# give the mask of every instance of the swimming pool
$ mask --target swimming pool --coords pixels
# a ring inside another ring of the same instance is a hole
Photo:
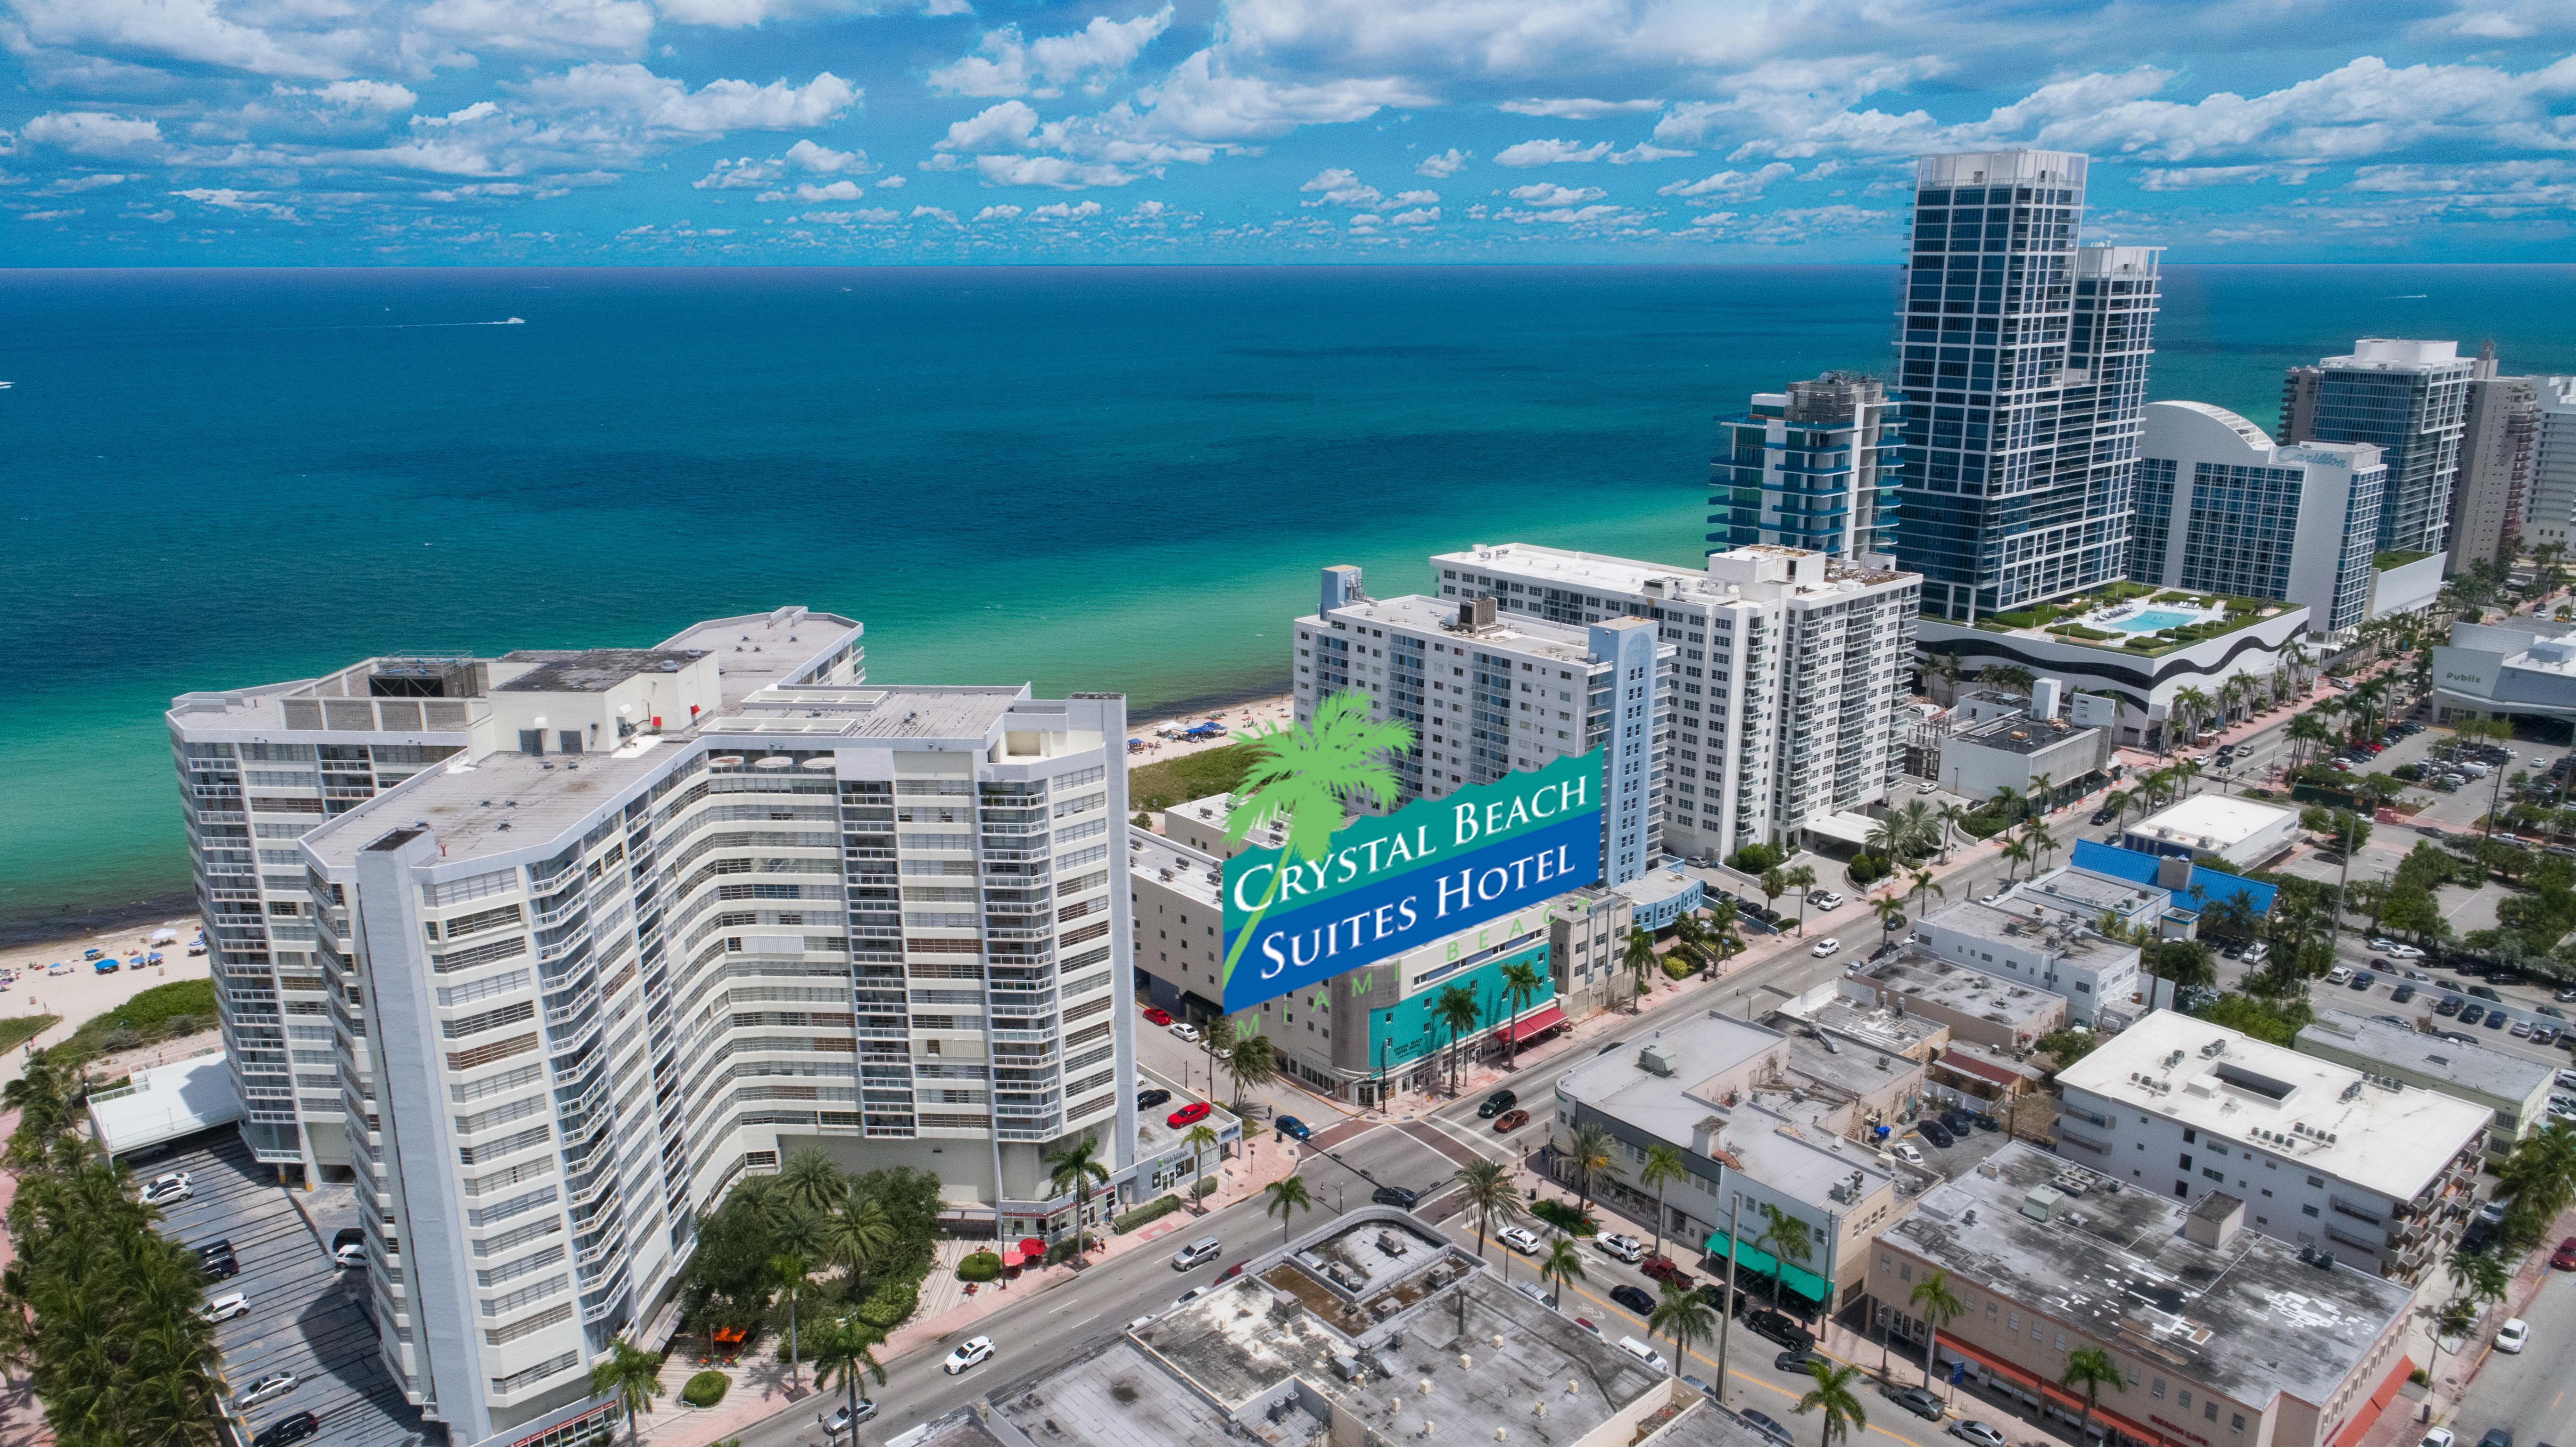
[[[2141,633],[2183,626],[2196,621],[2196,615],[2172,610],[2146,610],[2121,619],[2109,621],[2107,626],[2118,631]]]

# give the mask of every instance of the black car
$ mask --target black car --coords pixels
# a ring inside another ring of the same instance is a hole
[[[2503,1428],[2491,1428],[2485,1433],[2480,1442],[2479,1447],[2513,1447],[2514,1440],[2510,1431]]]
[[[1937,1120],[1925,1119],[1918,1128],[1924,1138],[1937,1147],[1946,1148],[1956,1144],[1956,1138],[1949,1129]]]
[[[1812,1351],[1816,1341],[1814,1335],[1793,1318],[1781,1312],[1764,1308],[1757,1308],[1745,1314],[1746,1325],[1756,1333],[1786,1348],[1801,1351]]]
[[[1775,1370],[1802,1373],[1808,1371],[1810,1364],[1821,1360],[1812,1353],[1804,1350],[1784,1350],[1776,1356],[1774,1362]]]
[[[2224,957],[2232,960],[2241,958],[2247,945],[2247,941],[2239,940],[2230,940],[2221,951]]]
[[[1156,1087],[1138,1091],[1136,1102],[1137,1108],[1143,1110],[1164,1104],[1172,1098],[1172,1091]]]
[[[2412,1000],[2417,994],[2416,987],[2410,983],[2400,983],[2392,993],[2390,1001],[2394,1004],[2403,1005]]]
[[[1511,1108],[1517,1104],[1517,1094],[1509,1089],[1501,1089],[1491,1094],[1479,1105],[1478,1113],[1479,1119],[1490,1119]]]
[[[221,1255],[205,1258],[200,1265],[210,1281],[218,1282],[230,1279],[238,1274],[240,1269],[236,1257],[228,1251]]]
[[[318,1431],[318,1419],[311,1411],[297,1413],[279,1420],[260,1432],[251,1439],[251,1447],[281,1447],[301,1441]]]
[[[2433,1007],[2436,1014],[2446,1016],[2458,1015],[2466,1003],[2465,998],[2457,995],[2446,995]]]
[[[2349,983],[2349,988],[2354,991],[2365,992],[2373,988],[2377,982],[2377,977],[2372,971],[2363,970],[2355,973]]]
[[[234,1249],[228,1237],[200,1245],[194,1248],[201,1261],[209,1261],[218,1256],[230,1256],[234,1254]]]
[[[1633,1312],[1643,1315],[1651,1314],[1656,1305],[1655,1298],[1637,1286],[1626,1284],[1612,1287],[1608,1294],[1613,1302]]]
[[[1888,1399],[1921,1418],[1932,1421],[1939,1421],[1946,1415],[1941,1397],[1921,1386],[1909,1386],[1887,1392]]]
[[[2106,807],[2096,811],[2090,818],[2090,825],[2095,826],[2100,826],[2112,821],[2119,811],[2116,807]]]
[[[1380,1186],[1372,1193],[1372,1200],[1374,1204],[1391,1206],[1408,1210],[1412,1209],[1420,1198],[1420,1194],[1414,1190],[1398,1186]]]
[[[1974,1117],[1975,1128],[1990,1133],[1999,1132],[2001,1128],[1999,1123],[1991,1116],[1982,1114]]]
[[[2465,992],[2471,998],[2493,1002],[2501,1003],[2501,996],[2496,990],[2488,986],[2469,986]]]
[[[1955,1107],[1942,1112],[1940,1117],[1941,1123],[1956,1136],[1964,1139],[1972,1128],[1975,1117],[1974,1113],[1964,1108]]]

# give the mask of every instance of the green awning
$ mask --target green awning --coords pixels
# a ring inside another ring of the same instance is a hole
[[[1824,1278],[1794,1263],[1782,1263],[1774,1256],[1749,1243],[1735,1243],[1723,1229],[1710,1234],[1703,1247],[1709,1253],[1735,1260],[1744,1266],[1766,1275],[1779,1275],[1784,1286],[1814,1301],[1826,1301],[1829,1288]]]

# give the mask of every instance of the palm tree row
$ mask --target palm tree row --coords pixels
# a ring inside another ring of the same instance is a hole
[[[141,1204],[132,1177],[73,1131],[85,1083],[72,1064],[38,1051],[0,1101],[23,1112],[5,1152],[20,1181],[6,1221],[19,1258],[0,1275],[0,1357],[29,1375],[56,1441],[74,1447],[220,1447],[222,1390],[216,1331],[198,1315],[208,1279],[195,1255],[152,1229],[159,1211]]]

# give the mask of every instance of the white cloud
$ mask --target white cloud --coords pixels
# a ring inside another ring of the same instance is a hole
[[[1535,183],[1514,188],[1508,194],[1515,200],[1534,206],[1559,207],[1599,200],[1606,196],[1606,191],[1596,187],[1571,188],[1548,183]]]
[[[920,205],[914,208],[910,215],[911,219],[932,219],[941,221],[953,226],[959,224],[954,212],[944,208]]]
[[[1812,208],[1791,208],[1773,212],[1744,215],[1733,212],[1716,212],[1699,216],[1692,222],[1696,234],[1716,239],[1741,241],[1762,245],[1796,245],[1829,236],[1896,230],[1897,213],[1841,204]]]
[[[1097,15],[1080,31],[1026,41],[1015,24],[985,33],[975,53],[931,72],[928,81],[935,90],[977,97],[1058,96],[1074,85],[1095,96],[1130,66],[1140,52],[1169,27],[1174,11],[1168,4],[1161,11],[1121,22]]]
[[[974,158],[978,178],[986,185],[1036,186],[1064,190],[1082,189],[1095,186],[1123,186],[1138,178],[1114,165],[1077,162],[1054,156],[1025,156],[985,155]]]
[[[1417,206],[1437,203],[1441,199],[1438,192],[1426,189],[1416,189],[1399,192],[1389,198],[1386,204],[1390,206]]]
[[[1354,172],[1345,168],[1323,170],[1299,187],[1300,193],[1322,193],[1317,199],[1301,202],[1301,206],[1314,207],[1328,204],[1356,208],[1374,207],[1385,198],[1376,187],[1360,182]]]
[[[1105,209],[1096,201],[1086,200],[1078,204],[1061,202],[1047,204],[1034,208],[1029,214],[1032,219],[1073,220],[1082,220],[1100,216]]]
[[[1435,179],[1446,179],[1462,171],[1472,159],[1471,154],[1453,147],[1437,155],[1427,157],[1416,165],[1414,169],[1416,174]]]
[[[119,55],[271,76],[332,80],[350,74],[372,41],[362,28],[332,26],[342,16],[336,6],[281,7],[264,27],[225,15],[222,0],[13,0],[19,36],[34,46]]]
[[[38,189],[34,194],[58,195],[72,194],[128,182],[139,178],[131,174],[115,173],[91,173],[64,177]]]
[[[707,175],[691,183],[697,189],[734,189],[772,186],[794,173],[813,175],[865,175],[880,169],[861,151],[837,151],[802,138],[783,153],[760,161],[748,156],[732,159],[718,159]]]
[[[976,222],[999,221],[1016,219],[1023,214],[1022,207],[1006,204],[987,205],[972,219]]]
[[[759,27],[771,20],[806,20],[875,14],[879,7],[867,0],[658,0],[663,18],[673,22],[721,28]]]
[[[672,135],[714,135],[738,129],[795,129],[819,125],[839,117],[860,100],[860,90],[827,70],[800,87],[782,79],[761,85],[738,79],[716,79],[693,93],[679,80],[653,74],[640,64],[579,64],[558,75],[540,76],[521,88],[533,107],[554,112],[592,111],[631,117],[645,132]]]
[[[1169,209],[1164,202],[1153,200],[1137,202],[1130,210],[1129,215],[1134,218],[1145,219],[1158,219],[1166,215]]]
[[[1624,207],[1608,204],[1577,207],[1559,207],[1540,211],[1502,210],[1495,213],[1497,219],[1509,220],[1522,225],[1536,224],[1582,226],[1629,218],[1631,214]]]
[[[759,203],[790,201],[808,204],[859,200],[864,194],[858,182],[845,179],[826,183],[801,182],[791,190],[772,190],[759,193],[754,199]]]
[[[1564,163],[1586,163],[1600,160],[1612,150],[1610,142],[1600,142],[1587,146],[1561,139],[1530,140],[1509,147],[1494,156],[1495,163],[1506,167],[1525,168]]]
[[[1499,109],[1514,114],[1577,120],[1591,120],[1609,116],[1659,110],[1665,102],[1651,99],[1619,101],[1569,98],[1512,100],[1500,103]]]
[[[874,183],[875,187],[882,189],[900,189],[908,184],[908,179],[900,174],[884,176]]]
[[[1613,151],[1607,158],[1614,165],[1646,163],[1675,158],[1696,156],[1697,152],[1689,149],[1669,149],[1656,146],[1650,143],[1642,142],[1623,152]]]
[[[636,60],[642,56],[655,20],[653,9],[639,0],[434,0],[411,15],[410,22],[469,50],[539,56],[599,56]]]
[[[1794,173],[1796,167],[1784,162],[1773,162],[1749,172],[1730,169],[1721,171],[1696,181],[1676,182],[1657,189],[1657,195],[1688,198],[1715,197],[1725,200],[1744,200],[1760,195],[1767,186]]]
[[[2138,186],[2145,191],[2174,191],[2216,186],[2246,185],[2274,179],[2285,185],[2302,185],[2317,168],[2263,164],[2232,166],[2187,168],[2148,168],[2139,173]]]
[[[1441,207],[1431,206],[1392,214],[1386,218],[1389,224],[1400,226],[1427,226],[1437,222],[1441,215]]]
[[[78,155],[100,158],[164,159],[165,144],[158,124],[152,120],[115,116],[98,111],[46,112],[27,121],[19,130],[23,142],[54,147]]]
[[[792,223],[843,225],[880,225],[889,224],[902,219],[902,214],[892,209],[880,208],[864,208],[859,210],[807,212],[787,218]]]
[[[950,125],[944,138],[935,144],[935,150],[968,155],[999,151],[1027,149],[1036,144],[1035,132],[1040,122],[1035,110],[1022,101],[1010,100],[989,107],[973,116]]]
[[[229,188],[197,188],[174,191],[170,194],[208,206],[241,214],[266,216],[276,220],[298,220],[294,206],[266,199],[271,193],[241,191]]]

